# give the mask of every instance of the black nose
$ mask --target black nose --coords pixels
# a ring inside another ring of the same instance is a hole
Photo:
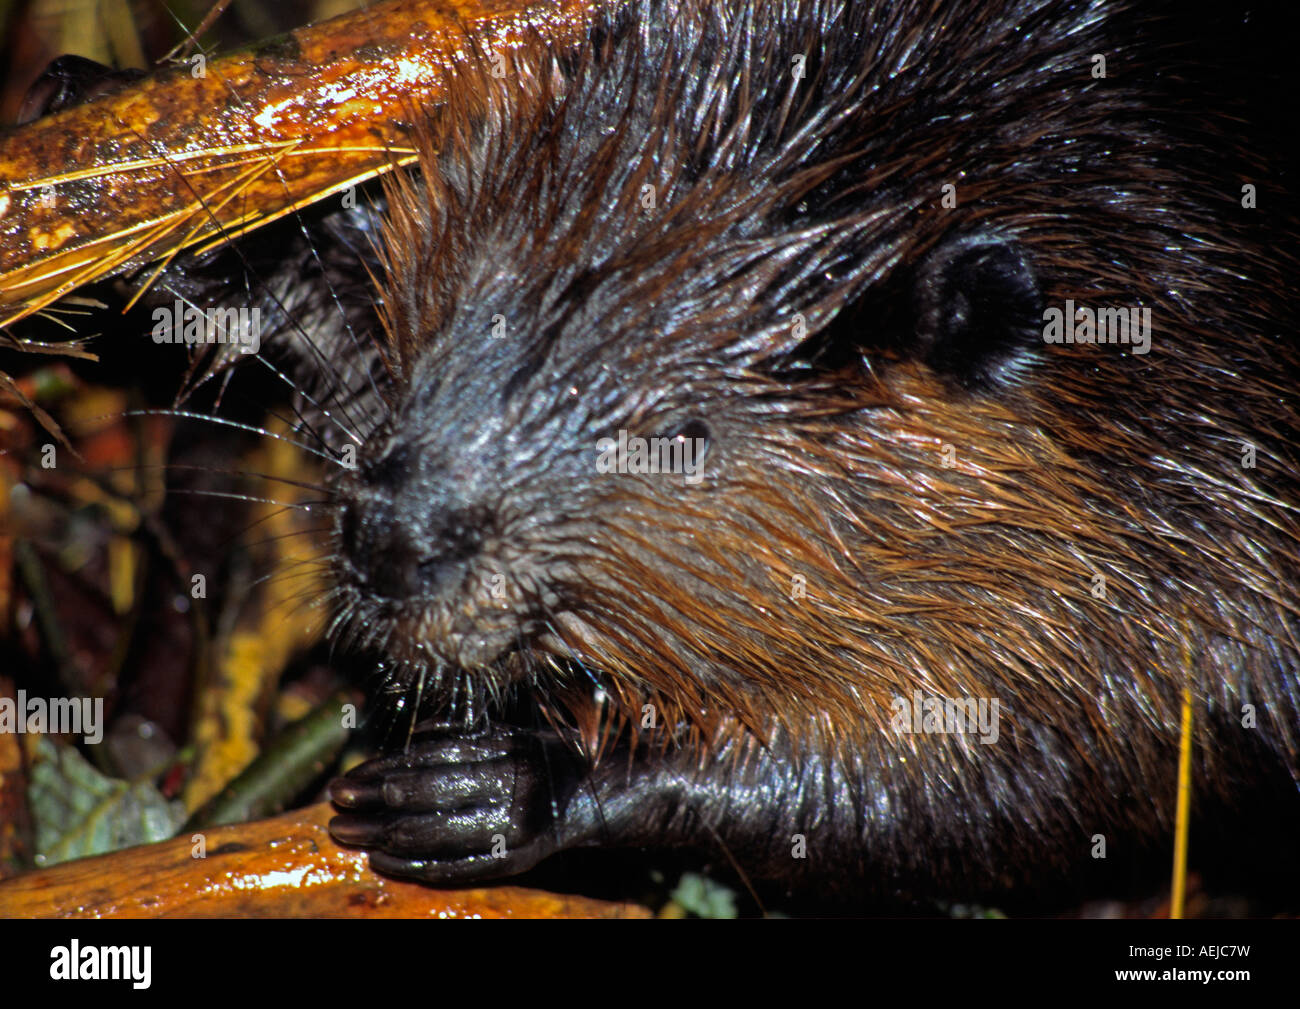
[[[466,563],[479,553],[483,542],[481,522],[475,515],[461,510],[439,512],[395,507],[388,499],[373,499],[366,502],[350,502],[344,506],[341,519],[341,547],[361,585],[378,596],[390,599],[408,599],[428,595],[457,584],[463,575]]]

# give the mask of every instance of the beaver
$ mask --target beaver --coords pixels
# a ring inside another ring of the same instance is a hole
[[[299,357],[315,413],[305,431],[340,461],[328,490],[331,636],[374,659],[385,699],[420,729],[403,745],[333,783],[335,838],[367,848],[376,870],[437,884],[501,879],[575,848],[651,846],[723,852],[747,879],[858,898],[991,897],[1042,890],[1169,847],[1184,700],[1193,714],[1193,785],[1204,828],[1229,810],[1293,841],[1300,818],[1300,548],[1295,335],[1286,310],[1295,270],[1295,217],[1282,211],[1266,134],[1228,85],[1260,77],[1224,72],[1225,53],[1190,41],[1179,13],[1112,0],[781,0],[626,0],[601,12],[576,52],[529,37],[505,65],[489,51],[457,68],[446,106],[411,115],[419,171],[386,185],[382,221],[362,210],[330,217],[292,254],[256,262],[272,351]],[[202,280],[170,268],[160,287],[194,300],[215,297]],[[1223,829],[1232,857],[1248,860],[1256,832],[1238,818]]]
[[[367,763],[333,784],[335,838],[367,848],[376,870],[441,884],[514,876],[558,852],[595,845],[723,849],[748,877],[854,893],[1001,895],[1170,845],[1183,697],[1194,715],[1193,783],[1201,811],[1248,807],[1245,782],[1273,786],[1266,821],[1293,830],[1300,770],[1300,585],[1294,337],[1284,306],[1294,272],[1291,220],[1250,210],[1242,187],[1264,178],[1263,156],[1227,118],[1182,112],[1191,60],[1154,17],[1121,3],[1032,0],[913,2],[634,0],[601,16],[580,54],[524,47],[531,75],[494,76],[489,61],[463,69],[451,102],[419,127],[420,181],[391,186],[381,243],[382,389],[352,390],[358,450],[332,492],[333,632],[378,654],[386,676],[415,711],[441,697],[444,714],[400,751]],[[523,692],[538,699],[544,721],[503,720],[499,703]]]

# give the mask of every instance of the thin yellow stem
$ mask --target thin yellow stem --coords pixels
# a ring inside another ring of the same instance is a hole
[[[1170,919],[1180,919],[1184,917],[1191,789],[1192,726],[1193,722],[1191,687],[1185,687],[1183,699],[1175,831],[1175,842]]]

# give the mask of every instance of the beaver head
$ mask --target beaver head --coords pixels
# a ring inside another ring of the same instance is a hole
[[[919,689],[947,696],[1005,696],[1019,714],[1089,726],[1126,747],[1122,725],[1175,726],[1183,686],[1224,703],[1262,688],[1279,661],[1295,664],[1294,606],[1278,598],[1278,585],[1297,583],[1293,398],[1275,393],[1279,367],[1294,375],[1295,349],[1268,339],[1276,267],[1212,206],[1222,185],[1203,130],[1190,136],[1168,112],[1167,54],[1152,54],[1077,3],[959,3],[919,25],[910,4],[803,2],[794,18],[780,5],[641,3],[606,19],[582,59],[522,48],[530,73],[500,80],[486,67],[465,70],[453,101],[420,126],[421,182],[391,186],[381,295],[388,379],[355,464],[336,484],[337,625],[386,654],[402,682],[599,684],[628,713],[653,703],[669,726],[729,720],[760,734],[781,722],[821,745],[879,746],[892,698]],[[1150,343],[1053,343],[1051,310],[1122,308]],[[1098,51],[1126,70],[1120,82],[1092,73]]]

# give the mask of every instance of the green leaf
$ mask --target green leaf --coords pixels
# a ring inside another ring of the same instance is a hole
[[[37,744],[37,759],[32,769],[28,797],[36,829],[37,865],[44,866],[172,837],[185,818],[182,803],[168,801],[149,781],[133,782],[105,777],[72,746],[56,744],[45,736]]]

